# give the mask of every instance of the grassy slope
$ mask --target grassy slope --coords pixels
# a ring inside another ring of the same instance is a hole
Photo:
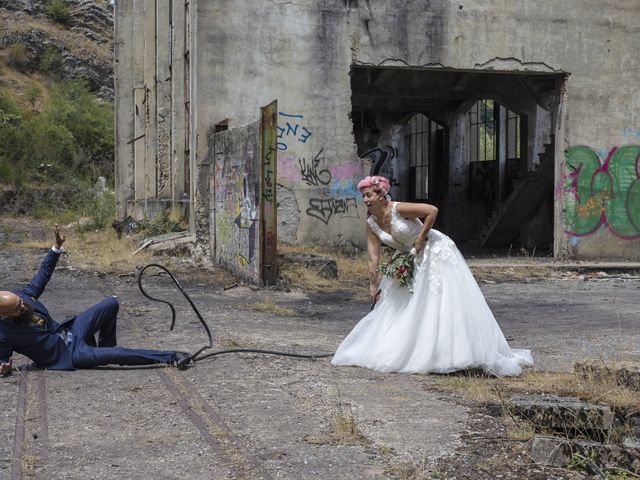
[[[61,43],[78,59],[85,59],[89,62],[95,59],[108,63],[112,62],[112,52],[110,43],[100,45],[93,42],[80,33],[67,29],[60,25],[50,21],[45,17],[36,17],[17,12],[8,11],[0,8],[0,28],[4,37],[8,37],[35,29],[44,33],[48,37]],[[25,98],[25,91],[32,85],[40,86],[43,95],[36,104],[36,110],[42,110],[42,106],[48,101],[48,85],[50,81],[40,73],[36,72],[23,73],[7,65],[7,48],[0,48],[0,88],[7,91],[20,108],[32,108]],[[34,65],[34,70],[37,70],[37,65]]]

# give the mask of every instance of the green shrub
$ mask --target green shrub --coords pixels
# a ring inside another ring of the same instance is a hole
[[[36,104],[42,95],[42,89],[36,84],[32,84],[25,90],[25,97],[31,106],[33,111],[35,111]]]
[[[109,184],[113,184],[113,119],[112,104],[98,100],[81,81],[56,83],[46,95],[36,87],[27,89],[26,97],[33,108],[21,110],[0,87],[0,183],[21,186],[16,204],[21,211],[63,211],[67,209],[93,218],[91,228],[101,228],[114,218],[115,201],[108,195],[99,201],[95,198],[92,186],[100,175],[107,178]],[[39,113],[33,107],[40,98],[49,98]]]
[[[26,71],[31,61],[30,56],[26,48],[23,44],[14,43],[7,48],[6,63],[10,66],[22,72]]]
[[[21,160],[26,140],[25,135],[21,128],[22,120],[20,113],[15,104],[8,96],[0,92],[0,183],[11,184],[15,184],[20,177],[16,173],[22,166]]]
[[[25,156],[22,161],[23,165],[28,168],[33,179],[38,181],[59,180],[69,179],[71,173],[76,146],[76,142],[72,133],[64,125],[51,122],[43,115],[35,115],[23,122],[23,132],[29,140],[23,150]]]
[[[63,64],[63,57],[61,52],[57,48],[50,46],[45,49],[40,58],[39,67],[40,71],[45,74],[49,74],[51,76],[56,76],[61,72]]]
[[[179,232],[185,230],[182,224],[172,218],[168,209],[164,209],[153,221],[143,221],[139,223],[139,230],[143,231],[152,236],[154,236],[172,232]]]
[[[59,23],[63,25],[68,25],[71,18],[71,13],[69,8],[63,0],[51,0],[47,6],[45,10],[46,16],[55,22]]]
[[[17,174],[15,168],[6,160],[2,159],[0,162],[0,184],[14,184]]]
[[[114,147],[113,112],[112,104],[98,100],[94,95],[90,93],[85,83],[77,80],[57,84],[53,87],[51,95],[51,105],[48,114],[49,121],[54,124],[64,126],[70,133],[74,139],[77,147],[76,155],[83,158],[80,163],[94,179],[100,176],[113,178],[113,151]]]
[[[115,204],[115,195],[113,191],[102,192],[96,196],[91,190],[91,195],[81,209],[82,215],[91,218],[90,222],[78,226],[77,231],[84,232],[94,230],[99,230],[111,225],[116,213]]]

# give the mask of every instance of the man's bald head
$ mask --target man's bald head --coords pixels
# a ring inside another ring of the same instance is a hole
[[[17,295],[9,291],[0,291],[0,317],[4,317],[13,318],[17,317],[25,311],[26,307],[23,302],[21,298]]]

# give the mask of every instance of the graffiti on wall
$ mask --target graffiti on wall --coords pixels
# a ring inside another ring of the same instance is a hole
[[[215,258],[239,276],[255,283],[259,278],[259,264],[258,259],[260,203],[259,192],[259,165],[258,124],[252,124],[242,129],[231,130],[214,134],[214,144],[216,153],[213,167],[211,207],[213,221],[211,235],[212,246],[215,245]]]
[[[240,212],[233,223],[236,227],[234,230],[234,243],[238,246],[237,253],[237,257],[238,263],[242,266],[246,266],[256,261],[256,255],[257,215],[256,203],[252,198],[252,194],[256,187],[250,189],[248,174],[243,174],[243,187],[242,196],[240,202]]]
[[[398,193],[397,188],[399,184],[397,177],[394,173],[394,161],[397,157],[397,149],[390,145],[383,147],[375,147],[360,155],[360,158],[368,161],[370,169],[369,175],[380,175],[386,177],[390,183],[390,194],[395,197]]]
[[[358,205],[359,194],[353,180],[362,174],[362,161],[357,159],[337,164],[327,154],[327,148],[314,142],[313,129],[305,115],[279,112],[277,132],[278,166],[278,178],[281,187],[289,187],[302,211],[298,211],[298,215],[305,214],[314,222],[318,221],[325,226],[338,219],[359,218]],[[312,192],[303,194],[304,200],[297,200],[303,190]]]
[[[595,233],[601,228],[606,228],[613,234],[620,238],[630,240],[640,238],[640,145],[625,145],[610,149],[603,162],[601,156],[592,149],[585,146],[573,146],[566,151],[563,177],[556,189],[556,195],[563,195],[563,217],[566,233],[575,236],[585,236]]]
[[[337,176],[333,175],[328,165],[323,169],[321,164],[327,164],[326,159],[323,154],[325,147],[320,147],[319,151],[314,155],[312,160],[308,162],[305,157],[298,159],[300,178],[308,186],[325,187],[321,191],[329,196],[310,198],[306,214],[317,219],[327,225],[333,217],[346,218],[359,218],[357,206],[356,191],[352,181],[354,169],[344,166],[333,166]]]
[[[272,165],[273,155],[277,155],[277,151],[273,146],[269,146],[264,158],[263,163],[263,168],[264,186],[263,197],[265,201],[269,202],[273,200],[275,193],[275,186],[273,166]]]
[[[626,128],[623,131],[623,135],[626,137],[631,137],[640,138],[640,129]]]
[[[216,175],[214,181],[214,189],[215,193],[214,202],[216,213],[215,219],[216,223],[217,256],[228,257],[230,252],[234,251],[237,264],[242,267],[247,267],[255,262],[256,258],[257,213],[257,198],[253,198],[257,189],[256,181],[251,172],[244,171],[243,165],[233,165],[229,168],[225,168],[230,162],[222,157],[221,164],[216,165]],[[248,162],[253,154],[249,152]]]
[[[306,209],[306,213],[310,216],[318,219],[327,225],[332,217],[337,215],[343,218],[359,218],[356,198],[351,197],[349,198],[311,198],[309,201],[309,208]]]
[[[288,150],[291,142],[306,143],[313,133],[304,124],[304,116],[301,114],[291,114],[283,112],[278,112],[279,117],[282,117],[283,121],[279,121],[277,128],[277,150],[284,151]]]
[[[321,147],[317,154],[316,154],[310,162],[305,158],[298,159],[301,179],[308,185],[315,186],[326,186],[331,182],[332,176],[328,169],[319,169],[319,163],[324,159],[323,152],[325,147]]]
[[[376,147],[367,151],[359,157],[363,159],[368,159],[370,166],[370,175],[381,175],[389,178],[391,170],[391,165],[392,161],[397,155],[397,150],[392,146],[389,145],[385,147]]]

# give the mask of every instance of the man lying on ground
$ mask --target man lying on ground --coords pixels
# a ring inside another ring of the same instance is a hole
[[[12,372],[12,353],[17,352],[31,359],[38,367],[54,370],[73,370],[77,368],[90,368],[108,364],[131,365],[168,364],[184,369],[190,361],[190,357],[186,352],[130,349],[117,346],[116,331],[117,316],[119,305],[116,298],[108,298],[60,324],[53,319],[44,305],[38,301],[52,275],[61,252],[66,237],[60,233],[59,225],[54,225],[55,244],[46,256],[38,272],[25,288],[11,291],[0,291],[0,374],[7,375]]]

